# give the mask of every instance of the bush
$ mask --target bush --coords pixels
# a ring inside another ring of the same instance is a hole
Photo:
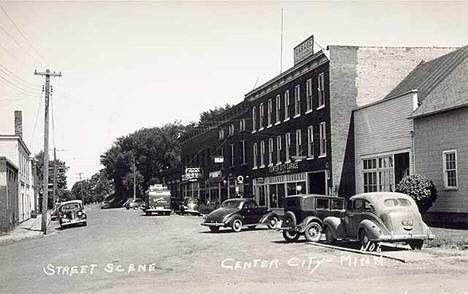
[[[437,192],[435,186],[432,181],[423,176],[415,174],[416,175],[412,175],[404,177],[396,186],[395,192],[403,193],[411,196],[415,200],[420,212],[423,213],[427,211],[430,208],[437,197]]]

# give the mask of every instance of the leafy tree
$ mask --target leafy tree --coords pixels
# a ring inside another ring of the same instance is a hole
[[[225,104],[224,106],[218,106],[214,108],[200,113],[200,117],[198,123],[200,125],[208,124],[213,123],[218,123],[218,115],[227,110],[231,108],[232,108],[233,105],[229,104]]]
[[[66,173],[69,168],[63,160],[57,159],[55,163],[54,160],[49,160],[49,183],[53,184],[53,168],[55,164],[57,167],[57,198],[60,201],[65,201],[69,200],[70,193],[67,189],[67,178]],[[44,179],[43,170],[44,162],[43,158],[44,154],[42,150],[39,153],[35,155],[36,165],[36,172],[38,176],[38,186],[40,191],[44,191],[43,186],[43,177]],[[49,191],[49,195],[48,204],[49,208],[53,208],[53,193]],[[42,203],[42,193],[40,196],[40,203]],[[51,187],[48,188],[51,189]]]
[[[435,201],[437,197],[437,192],[435,186],[432,181],[421,175],[414,174],[409,176],[404,177],[397,185],[395,191],[403,193],[411,196],[415,200],[420,212],[423,213],[427,211],[432,205]]]
[[[113,181],[109,179],[107,173],[105,169],[101,169],[101,170],[93,175],[89,181],[89,187],[91,195],[91,202],[102,202],[106,196],[114,193]]]

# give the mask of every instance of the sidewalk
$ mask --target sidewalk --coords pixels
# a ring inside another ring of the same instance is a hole
[[[0,235],[0,244],[12,243],[20,240],[37,237],[38,236],[43,236],[43,233],[41,231],[41,227],[42,215],[39,215],[35,218],[31,218],[25,221],[20,224],[12,231],[4,235]],[[51,233],[50,218],[50,213],[48,213],[47,222],[47,231],[49,235]]]

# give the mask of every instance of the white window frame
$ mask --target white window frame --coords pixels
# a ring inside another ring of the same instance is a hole
[[[296,149],[295,147],[296,154],[294,155],[298,156],[302,156],[302,131],[301,129],[297,129],[296,132]],[[297,161],[301,160],[298,157]]]
[[[245,119],[241,119],[239,125],[239,130],[241,131],[245,131],[246,123]]]
[[[317,109],[321,109],[325,107],[325,79],[324,74],[322,71],[317,77],[317,83],[318,81],[317,88],[317,98],[318,96],[317,103]]]
[[[268,152],[269,152],[268,155],[268,165],[271,166],[273,165],[273,157],[274,147],[274,143],[273,138],[269,138],[268,145],[269,145]]]
[[[260,168],[266,167],[265,166],[265,141],[261,141],[260,146]]]
[[[327,155],[327,147],[326,126],[326,122],[321,122],[319,126],[320,139],[319,158],[328,156]]]
[[[290,155],[290,151],[291,139],[290,134],[289,132],[285,134],[285,162],[287,163],[291,162]]]
[[[220,128],[219,131],[218,136],[219,134],[219,140],[225,139],[224,138],[224,128]]]
[[[234,124],[230,124],[228,130],[228,134],[229,136],[233,136],[234,134],[234,129],[235,131]]]
[[[264,129],[264,104],[262,103],[260,103],[259,108],[259,131]]]
[[[277,163],[275,164],[280,164],[281,162],[281,158],[282,142],[281,143],[282,139],[281,135],[280,134],[278,137],[277,135],[276,144],[276,149],[277,153],[276,155],[277,159]]]
[[[256,108],[257,107],[253,106],[252,111],[252,132],[255,132],[256,130]]]
[[[308,159],[313,159],[314,157],[314,139],[313,137],[314,133],[313,129],[313,125],[312,125],[307,128],[307,132],[308,148],[307,155]]]
[[[301,113],[301,109],[300,88],[300,84],[299,84],[294,87],[294,102],[295,100],[294,109],[294,118],[299,117]]]
[[[258,144],[255,142],[253,145],[253,169],[255,169],[259,166],[257,165],[258,159]]]
[[[458,189],[458,165],[457,150],[445,150],[447,151],[443,151],[443,174],[444,188],[447,189],[454,190]],[[455,167],[450,169],[447,168],[447,155],[449,154],[453,154],[454,156],[454,161]],[[448,172],[452,171],[456,172],[454,178],[455,182],[455,186],[449,186]]]
[[[278,93],[278,95],[276,95],[276,106],[275,104],[276,110],[276,117],[275,124],[279,124],[281,121],[281,117],[280,119],[281,113],[281,97]]]
[[[285,116],[284,121],[288,121],[290,119],[289,115],[290,99],[289,94],[289,90],[286,90],[284,96],[284,112]]]
[[[272,125],[272,99],[270,99],[272,98],[268,99],[268,104],[267,108],[268,106],[267,112],[268,110],[267,117],[267,122],[268,126],[266,127],[271,127]]]
[[[312,88],[312,79],[308,79],[306,82],[306,113],[308,113],[312,112],[313,108]]]

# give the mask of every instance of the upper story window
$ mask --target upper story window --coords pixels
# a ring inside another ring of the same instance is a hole
[[[290,162],[290,152],[291,140],[290,133],[286,133],[285,136],[285,158],[286,162]]]
[[[245,119],[241,119],[239,123],[239,131],[245,131],[246,127],[246,121]]]
[[[272,108],[273,110],[272,103],[272,99],[269,99],[268,102],[268,109],[267,120],[268,126],[271,126],[272,122]]]
[[[300,85],[296,85],[294,89],[294,99],[295,97],[294,111],[295,117],[301,116],[300,115],[301,110],[300,103],[301,105],[300,94]]]
[[[327,152],[326,147],[327,140],[326,137],[326,122],[321,122],[319,126],[320,144],[320,153],[319,157],[325,157]]]
[[[301,129],[297,129],[299,130],[296,130],[296,156],[302,156],[302,134]]]
[[[265,165],[264,158],[265,160],[265,141],[261,141],[260,148],[260,167],[264,167]]]
[[[313,106],[312,99],[312,79],[308,79],[306,82],[306,112],[308,112],[312,111]]]
[[[219,140],[225,139],[224,138],[224,134],[225,136],[224,131],[224,130],[225,129],[221,128],[219,130]]]
[[[276,162],[279,163],[281,162],[281,158],[282,142],[282,138],[281,136],[277,136],[276,143],[276,155],[277,159]]]
[[[256,129],[256,108],[257,107],[253,106],[252,111],[252,131],[255,131]]]
[[[278,123],[280,122],[281,103],[281,99],[280,95],[277,95],[276,98],[276,109],[275,118],[276,118],[275,122]]]
[[[259,129],[263,129],[264,123],[264,105],[262,102],[259,106]]]
[[[230,136],[234,135],[235,127],[234,129],[234,124],[230,124],[232,125],[229,125],[228,132],[229,136]]]
[[[312,125],[308,127],[307,132],[307,143],[308,141],[307,148],[307,155],[309,158],[313,158],[314,156],[314,146],[313,131],[313,127]]]
[[[449,151],[443,151],[443,165],[444,183],[444,187],[448,189],[456,189],[458,188],[457,177],[457,151],[455,150],[451,150]]]
[[[289,119],[289,113],[290,103],[289,90],[286,90],[284,96],[284,111],[285,121]]]
[[[257,160],[258,154],[258,147],[257,143],[254,143],[253,146],[253,168],[257,168],[257,166],[258,158]]]
[[[273,155],[274,145],[273,138],[269,138],[269,142],[268,146],[269,144],[268,153],[268,163],[269,165],[273,165]]]
[[[325,82],[324,73],[320,73],[317,78],[318,84],[317,88],[318,102],[317,109],[319,109],[325,107]]]

